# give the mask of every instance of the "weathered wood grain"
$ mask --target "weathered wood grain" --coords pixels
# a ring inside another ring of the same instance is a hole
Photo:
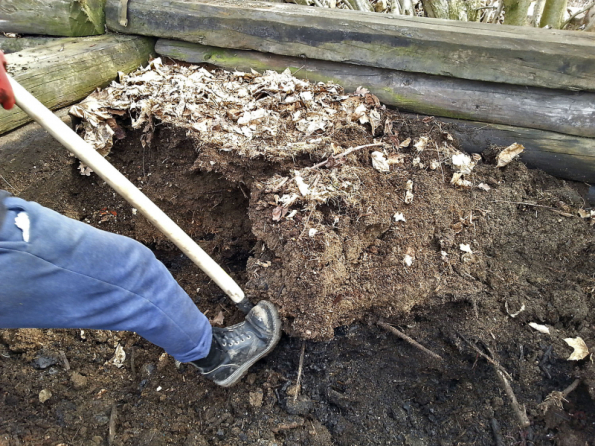
[[[527,87],[450,78],[325,61],[289,57],[251,51],[224,49],[179,41],[159,39],[155,47],[158,54],[193,63],[210,63],[226,69],[248,71],[252,68],[258,71],[271,70],[281,72],[288,68],[299,78],[305,78],[318,82],[332,81],[341,85],[350,93],[360,86],[366,87],[386,104],[395,106],[401,110],[445,117],[479,121],[546,130],[581,136],[595,137],[595,93]]]
[[[105,16],[104,9],[106,0],[1,0],[0,5],[0,32],[27,34],[36,34],[71,37],[96,35],[105,33]]]
[[[106,86],[117,77],[118,70],[127,73],[147,62],[154,49],[154,40],[149,38],[130,36],[107,35],[103,36],[76,39],[72,38],[7,55],[8,71],[19,83],[50,109],[57,109],[81,100],[97,88]],[[0,134],[31,121],[29,117],[17,107],[10,111],[0,113]]]
[[[20,51],[26,49],[48,44],[60,39],[59,37],[22,37],[16,38],[4,37],[0,36],[0,50],[7,54]]]
[[[106,21],[109,28],[116,31],[176,39],[220,47],[257,50],[262,52],[370,66],[468,79],[532,86],[595,91],[595,36],[585,33],[475,23],[306,7],[296,5],[246,1],[242,2],[219,0],[171,0],[165,3],[160,0],[131,0],[128,5],[129,25],[123,28],[118,22],[119,0],[106,0]]]

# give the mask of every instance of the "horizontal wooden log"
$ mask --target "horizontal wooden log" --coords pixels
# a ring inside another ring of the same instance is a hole
[[[71,37],[96,35],[105,33],[105,16],[104,9],[106,0],[1,0],[0,5],[0,32],[27,34],[36,34]]]
[[[128,27],[122,27],[118,21],[120,0],[106,0],[106,21],[109,28],[115,31],[168,38],[227,48],[255,50],[277,54],[384,68],[475,80],[531,86],[595,91],[595,35],[567,31],[536,29],[528,27],[494,26],[489,24],[409,17],[321,8],[310,8],[297,5],[256,2],[240,2],[213,0],[169,0],[131,0],[128,5]]]
[[[7,55],[9,73],[47,107],[51,109],[61,108],[81,100],[97,88],[106,86],[117,77],[119,71],[129,73],[147,62],[154,49],[154,40],[149,38],[130,36],[107,35],[78,39],[72,38]],[[31,121],[29,117],[16,106],[12,111],[0,113],[0,134]]]
[[[531,168],[538,168],[554,176],[570,180],[595,184],[595,139],[578,137],[540,130],[478,122],[472,122],[442,118],[437,119],[448,124],[449,132],[456,137],[465,151],[472,153],[481,153],[491,145],[506,146],[516,142],[522,144],[526,149],[519,158]]]
[[[60,39],[62,38],[57,37],[26,37],[16,38],[4,37],[0,37],[0,50],[7,54],[20,51],[26,49],[48,44]]]
[[[180,41],[158,39],[155,50],[159,54],[192,63],[210,63],[226,69],[248,71],[252,68],[258,71],[271,70],[281,72],[288,68],[299,78],[325,82],[332,81],[341,85],[350,93],[360,86],[366,87],[386,104],[396,106],[401,110],[446,117],[487,122],[546,130],[580,136],[595,137],[595,93],[527,87],[450,78],[341,63],[281,56],[253,51],[223,49]]]

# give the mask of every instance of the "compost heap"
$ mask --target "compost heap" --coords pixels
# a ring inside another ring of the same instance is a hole
[[[278,305],[288,334],[319,340],[332,338],[334,328],[367,317],[375,318],[409,314],[412,309],[437,306],[450,301],[463,301],[475,305],[495,301],[508,311],[522,310],[521,320],[543,324],[580,324],[590,317],[593,295],[593,266],[592,215],[581,196],[567,184],[538,171],[530,171],[514,157],[524,149],[518,145],[485,151],[483,157],[462,153],[444,125],[430,118],[411,121],[380,104],[377,98],[362,87],[348,96],[338,85],[308,82],[294,78],[290,72],[243,73],[163,63],[157,58],[147,67],[120,79],[73,108],[70,112],[82,118],[82,134],[101,154],[107,154],[121,130],[115,118],[130,117],[133,128],[143,129],[142,144],[150,145],[156,124],[182,128],[195,143],[198,158],[188,170],[213,171],[250,190],[249,218],[258,241],[247,265],[248,283],[240,284],[252,300],[267,299]],[[88,175],[91,169],[81,164],[81,172]]]

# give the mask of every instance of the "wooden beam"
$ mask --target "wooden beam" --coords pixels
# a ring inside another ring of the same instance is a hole
[[[59,37],[21,37],[17,38],[5,37],[0,36],[0,51],[2,51],[6,54],[8,54],[30,48],[43,45],[56,41],[60,39]]]
[[[117,77],[119,71],[129,73],[147,62],[154,49],[154,39],[132,36],[107,35],[80,39],[72,38],[7,55],[9,73],[45,105],[51,109],[61,108],[81,100],[97,88],[106,86]],[[29,117],[16,106],[12,111],[0,113],[0,134],[6,132],[30,121]]]
[[[96,35],[105,33],[105,18],[104,9],[106,0],[1,0],[0,5],[0,32],[27,34],[36,34],[71,37]]]
[[[159,39],[155,47],[158,54],[192,63],[210,63],[226,69],[248,71],[252,68],[258,71],[271,70],[281,72],[288,68],[299,78],[306,78],[316,82],[336,82],[352,93],[359,86],[366,87],[384,103],[397,107],[401,110],[438,116],[540,129],[580,136],[595,137],[595,93],[575,92],[457,79],[348,64],[290,57],[250,51],[224,49],[179,41]]]
[[[120,0],[106,0],[106,21],[109,28],[115,31],[175,39],[228,48],[257,50],[276,54],[331,61],[475,80],[550,88],[595,91],[595,35],[568,31],[537,29],[528,27],[494,26],[489,24],[410,17],[261,2],[223,2],[219,0],[169,0],[130,0],[128,4],[128,27],[121,26],[118,21]]]

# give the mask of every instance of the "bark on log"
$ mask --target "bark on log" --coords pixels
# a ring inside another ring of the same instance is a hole
[[[504,2],[504,6],[505,14],[503,23],[506,25],[522,26],[526,24],[528,10],[531,4],[531,0],[500,0]]]
[[[1,0],[0,5],[0,32],[27,34],[36,34],[71,37],[97,35],[105,33],[105,15],[104,10],[106,0]]]
[[[48,44],[61,39],[62,38],[44,37],[26,37],[18,38],[0,37],[0,50],[7,54],[20,51],[26,49]]]
[[[454,77],[523,85],[595,91],[595,36],[585,33],[502,26],[497,27],[475,22],[458,22],[321,8],[308,8],[297,5],[256,2],[222,2],[218,0],[196,0],[191,2],[172,0],[166,4],[159,0],[131,0],[128,5],[129,25],[123,28],[118,22],[119,0],[107,0],[106,19],[109,29],[121,32],[170,38],[229,48],[250,49],[277,54],[371,66]]]
[[[325,82],[332,81],[341,85],[348,91],[353,91],[360,86],[366,87],[384,103],[395,106],[402,110],[437,116],[512,125],[558,132],[581,136],[595,137],[595,93],[574,92],[473,81],[412,73],[316,60],[302,59],[261,53],[253,51],[230,50],[177,41],[159,39],[155,47],[158,54],[193,63],[210,63],[229,70],[237,69],[247,71],[252,68],[258,71],[271,70],[281,72],[289,67],[296,77]]]
[[[563,20],[564,14],[566,10],[567,4],[567,0],[546,0],[541,19],[540,24],[541,27],[549,26],[556,29],[560,28]]]
[[[132,71],[148,61],[149,57],[154,50],[154,40],[142,37],[109,35],[80,39],[70,38],[42,46],[7,55],[9,73],[44,104],[51,109],[60,108],[81,100],[97,88],[106,86],[117,77],[118,70],[127,73]],[[31,121],[29,117],[16,106],[12,111],[0,113],[0,134]]]

